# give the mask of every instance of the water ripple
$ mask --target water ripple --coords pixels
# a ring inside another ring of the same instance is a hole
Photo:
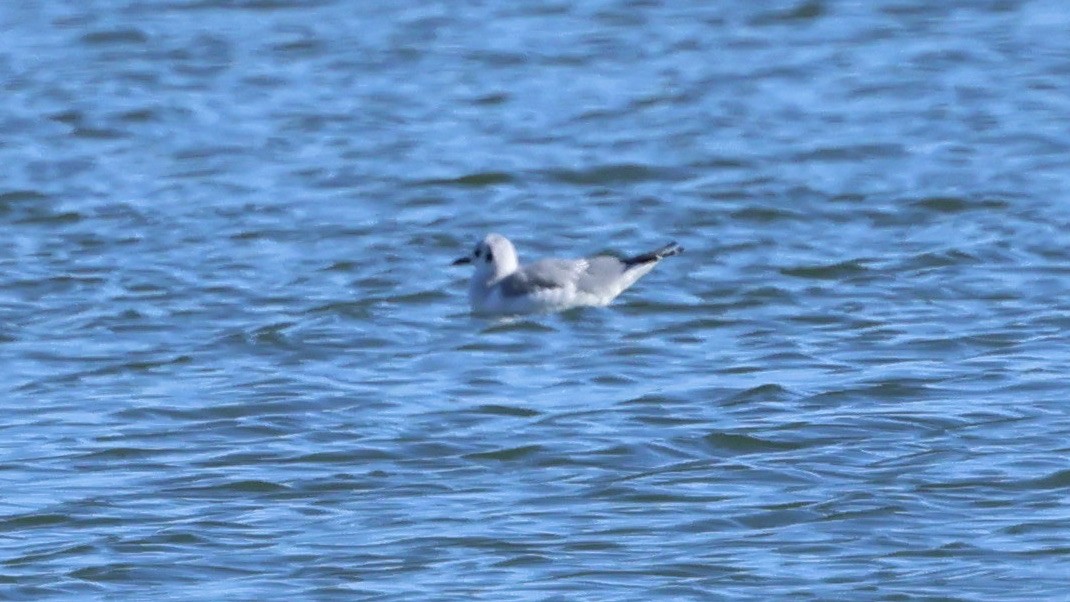
[[[1065,596],[1067,536],[1066,285],[1070,216],[1065,205],[1066,17],[1045,3],[1009,1],[995,5],[795,2],[777,6],[601,0],[533,5],[368,4],[358,11],[342,2],[164,0],[141,7],[112,2],[5,4],[0,159],[7,168],[0,194],[0,382],[3,389],[0,596],[16,599],[235,598],[514,600],[809,599],[1060,599]],[[630,253],[678,238],[689,251],[660,265],[610,307],[501,321],[468,315],[465,274],[447,265],[488,230],[517,239],[525,260],[556,254]]]

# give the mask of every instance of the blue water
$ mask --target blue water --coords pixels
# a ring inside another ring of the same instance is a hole
[[[0,4],[0,600],[76,600],[1065,600],[1070,582],[1070,350],[1070,8],[1056,1],[692,2],[597,0],[551,3],[446,3],[268,0],[51,1]],[[512,237],[523,257],[640,252],[677,239],[688,252],[665,261],[612,306],[502,322],[469,316],[464,273],[447,267],[490,230]]]

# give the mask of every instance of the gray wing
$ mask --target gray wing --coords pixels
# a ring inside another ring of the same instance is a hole
[[[536,262],[522,267],[501,282],[503,296],[509,297],[524,296],[543,290],[561,288],[573,285],[578,291],[598,295],[603,295],[619,287],[623,275],[627,267],[625,263],[616,258],[608,256],[601,256],[585,259],[549,259]]]
[[[610,256],[597,256],[586,260],[586,267],[576,282],[577,290],[596,295],[616,294],[620,292],[621,281],[628,266],[618,258]]]
[[[502,294],[507,297],[525,296],[543,290],[567,287],[571,283],[576,283],[583,278],[588,262],[584,260],[546,259],[522,267],[512,274],[501,281]]]

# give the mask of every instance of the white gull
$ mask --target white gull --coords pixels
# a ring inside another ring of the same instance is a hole
[[[472,264],[476,268],[469,285],[469,298],[472,310],[477,313],[498,314],[515,314],[556,311],[585,306],[605,306],[650,271],[664,258],[681,253],[684,249],[674,242],[653,251],[622,259],[610,256],[602,256],[574,259],[546,259],[527,265],[520,265],[513,243],[503,236],[491,233],[477,244],[471,255],[457,259],[452,265]]]

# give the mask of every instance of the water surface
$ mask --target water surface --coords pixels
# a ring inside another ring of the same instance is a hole
[[[0,358],[0,599],[362,600],[959,600],[1064,599],[1070,569],[1070,417],[1066,387],[1070,246],[1070,9],[1040,0],[718,3],[603,0],[513,6],[317,0],[4,3],[0,13]],[[609,308],[501,322],[468,315],[463,273],[446,267],[489,230],[509,235],[527,260],[553,254],[636,253],[678,239],[689,251],[664,263]]]

